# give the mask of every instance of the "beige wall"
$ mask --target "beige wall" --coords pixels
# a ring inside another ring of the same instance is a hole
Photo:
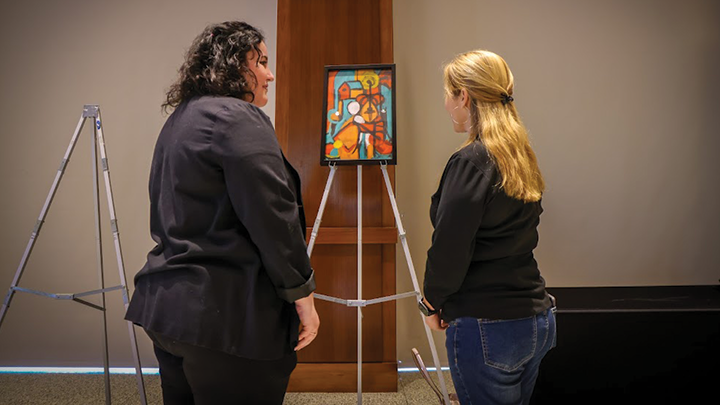
[[[171,84],[193,38],[209,23],[240,18],[263,29],[271,56],[275,54],[276,2],[247,0],[167,1],[30,1],[0,3],[0,205],[0,287],[3,300],[84,106],[95,102],[101,106],[110,169],[128,282],[143,265],[146,253],[154,245],[149,235],[149,207],[147,183],[154,142],[165,119],[160,110],[165,90]],[[78,292],[97,289],[89,130],[86,125],[19,286],[51,292]],[[75,303],[17,293],[0,332],[0,366],[101,366],[100,312]],[[132,366],[126,323],[121,321],[124,311],[119,292],[107,293],[110,340],[110,358],[112,366]],[[119,284],[112,239],[107,229],[105,240],[107,286]],[[156,366],[148,338],[142,332],[138,333],[144,365]],[[274,117],[274,93],[265,112]],[[274,57],[269,58],[274,72]]]
[[[394,0],[395,59],[398,79],[398,143],[397,194],[415,265],[421,281],[432,230],[428,217],[429,199],[434,192],[445,162],[465,138],[452,132],[451,122],[443,108],[441,65],[459,52],[480,48],[491,50],[505,57],[516,77],[515,101],[530,132],[547,184],[537,257],[548,286],[583,286],[716,284],[720,275],[720,160],[716,156],[720,147],[717,125],[720,108],[720,3],[711,0],[663,1],[592,1],[552,0],[537,2],[460,0]],[[414,304],[407,299],[398,305],[398,357],[406,365],[411,365],[410,348],[418,347],[428,363],[430,356]],[[398,291],[411,289],[403,256],[398,256]],[[444,336],[435,334],[441,350]]]

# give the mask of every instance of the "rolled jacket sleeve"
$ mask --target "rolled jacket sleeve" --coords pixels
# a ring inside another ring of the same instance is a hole
[[[315,289],[315,279],[306,250],[306,246],[297,203],[271,122],[264,113],[252,105],[244,103],[237,106],[238,110],[223,110],[218,113],[216,123],[218,135],[216,146],[232,206],[241,222],[247,230],[252,241],[257,247],[264,267],[280,298],[291,303],[312,293]]]
[[[424,284],[424,292],[426,300],[436,309],[440,309],[452,294],[459,290],[468,271],[476,245],[476,236],[484,210],[486,196],[491,186],[489,178],[471,162],[454,154],[448,162],[440,184],[440,196],[433,222],[434,230],[432,237],[432,244],[428,251]]]

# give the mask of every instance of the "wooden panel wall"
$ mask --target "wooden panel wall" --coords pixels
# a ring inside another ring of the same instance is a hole
[[[393,63],[392,0],[278,0],[277,48],[276,131],[281,145],[288,159],[300,173],[309,234],[317,213],[330,169],[319,165],[323,99],[324,66],[342,64]],[[322,221],[312,258],[319,293],[346,299],[357,299],[357,166],[338,168]],[[291,379],[289,390],[335,392],[356,391],[357,331],[356,309],[316,299],[322,326],[314,343],[299,353],[299,364]],[[395,245],[397,241],[397,231],[380,167],[363,167],[363,300],[395,294]],[[395,324],[395,302],[390,302],[363,308],[363,392],[397,391],[397,374]],[[394,184],[394,166],[389,171]]]

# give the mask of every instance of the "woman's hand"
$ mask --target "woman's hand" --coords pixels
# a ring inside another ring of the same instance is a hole
[[[425,316],[425,322],[431,330],[442,331],[448,328],[449,324],[445,323],[440,316],[441,312],[437,312],[439,313],[429,316]],[[423,298],[423,301],[426,307],[427,307],[432,311],[436,310],[432,306],[427,300]]]
[[[433,330],[439,331],[443,331],[448,328],[449,324],[448,324],[440,318],[440,314],[436,314],[425,317],[425,323]]]
[[[294,350],[298,351],[309,345],[316,337],[319,329],[320,320],[314,305],[314,295],[312,293],[307,297],[302,298],[295,301],[295,307],[299,317],[302,326],[300,331],[298,344]]]

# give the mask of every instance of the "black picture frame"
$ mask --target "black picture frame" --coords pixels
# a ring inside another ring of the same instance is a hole
[[[397,165],[396,98],[396,81],[395,64],[354,64],[352,65],[325,65],[323,100],[323,115],[320,148],[320,164],[326,166],[331,164],[342,165],[377,165],[382,164]],[[353,150],[353,137],[356,137]],[[356,80],[347,80],[352,76]],[[338,75],[342,81],[337,81]]]

